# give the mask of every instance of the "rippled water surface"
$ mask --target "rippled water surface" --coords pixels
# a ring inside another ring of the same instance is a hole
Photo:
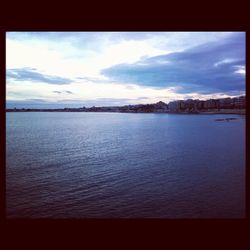
[[[38,218],[195,218],[242,218],[245,214],[245,117],[236,115],[197,115],[155,114],[99,113],[90,113],[24,112],[24,113],[6,113],[6,187],[7,217]],[[228,122],[215,121],[216,118],[235,117],[239,119]]]

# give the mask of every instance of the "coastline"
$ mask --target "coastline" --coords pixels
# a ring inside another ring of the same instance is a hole
[[[91,112],[98,113],[135,113],[133,114],[140,113],[145,113],[166,114],[191,114],[195,115],[204,114],[210,115],[215,114],[231,114],[246,115],[246,110],[241,109],[229,110],[205,111],[189,112],[185,111],[171,112],[170,111],[164,112],[140,112],[120,111],[113,111],[109,110],[105,111],[88,111],[76,110],[72,110],[56,109],[58,110],[52,109],[29,109],[24,110],[20,109],[15,110],[13,109],[7,109],[6,112],[50,112],[78,112],[93,113]]]
[[[210,111],[206,111],[190,112],[168,112],[171,114],[231,114],[246,115],[246,110],[244,109],[234,109],[236,110],[230,109],[232,110],[222,110]]]
[[[133,113],[164,113],[187,114],[239,114],[244,115],[246,114],[245,105],[245,96],[241,96],[233,98],[211,99],[205,101],[197,99],[198,100],[187,99],[189,100],[180,100],[169,102],[168,104],[161,101],[151,104],[138,104],[134,105],[114,106],[85,107],[73,108],[34,108],[7,108],[5,112],[100,112]]]

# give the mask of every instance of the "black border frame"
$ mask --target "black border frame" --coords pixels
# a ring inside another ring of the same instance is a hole
[[[157,245],[159,240],[163,240],[167,246],[171,243],[175,246],[185,246],[191,243],[198,243],[199,248],[210,245],[215,239],[217,247],[224,247],[226,243],[237,248],[247,241],[247,229],[249,225],[249,199],[246,199],[246,219],[240,219],[82,219],[78,220],[72,219],[6,219],[5,214],[5,95],[6,88],[4,84],[1,84],[1,121],[0,125],[1,133],[1,149],[0,196],[1,200],[0,221],[8,246],[29,242],[44,245],[43,239],[54,241],[56,245],[64,242],[71,247],[75,244],[68,239],[75,239],[84,245],[86,240],[91,239],[94,246],[99,241],[95,238],[91,238],[92,233],[97,236],[101,244],[109,240],[116,242],[115,238],[122,240],[121,244],[125,246],[128,237],[141,242],[150,241],[156,235],[157,241],[152,241],[153,245]],[[172,11],[174,6],[170,5],[170,10],[158,9],[153,16],[150,7],[143,15],[140,11],[140,4],[131,13],[129,8],[125,8],[125,13],[113,12],[113,8],[104,15],[102,5],[98,6],[98,11],[89,12],[89,5],[82,14],[82,8],[72,14],[68,6],[63,5],[61,16],[57,13],[61,10],[54,4],[48,13],[46,7],[42,7],[38,10],[31,13],[29,8],[22,13],[21,3],[17,4],[11,18],[1,18],[0,37],[1,51],[5,51],[5,32],[10,31],[246,31],[246,40],[249,44],[249,27],[247,23],[247,6],[239,2],[237,6],[228,3],[214,6],[202,11],[196,10],[190,11],[188,4],[184,4],[179,13]],[[5,52],[1,54],[1,82],[5,84]],[[246,147],[249,142],[247,129],[249,124],[248,111],[248,104],[247,100],[246,119]],[[249,193],[249,171],[246,167],[246,197]],[[248,99],[248,89],[247,77],[246,82],[246,98]],[[249,161],[249,157],[246,153],[246,166]],[[211,5],[204,3],[204,8]],[[248,59],[246,69],[248,73]],[[6,8],[12,9],[10,5]],[[249,53],[247,48],[247,58]],[[9,14],[7,10],[6,16]]]

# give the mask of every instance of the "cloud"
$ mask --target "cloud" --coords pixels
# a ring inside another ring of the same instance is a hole
[[[26,101],[30,102],[43,103],[48,103],[48,101],[44,99],[38,98],[33,98],[31,99],[26,99]]]
[[[71,91],[66,90],[64,91],[52,91],[53,93],[60,94],[66,93],[67,94],[73,94],[73,92]]]
[[[101,77],[76,77],[76,80],[80,81],[79,80],[81,81],[79,82],[85,82],[100,83],[113,83],[114,81],[110,79],[104,78],[103,76]]]
[[[245,33],[238,32],[218,41],[206,43],[184,51],[146,58],[131,64],[120,64],[103,70],[102,74],[116,81],[132,83],[140,85],[162,88],[171,87],[177,87],[176,90],[179,93],[189,93],[194,92],[206,94],[211,93],[245,91],[245,77],[243,68],[245,65]]]
[[[6,108],[40,108],[44,108],[49,107],[47,108],[53,107],[53,104],[48,102],[47,100],[43,99],[37,99],[33,98],[35,99],[16,100],[6,100]]]
[[[239,32],[6,32],[6,65],[7,71],[6,100],[19,100],[43,99],[49,102],[43,105],[62,105],[71,103],[77,106],[90,103],[96,106],[119,104],[153,103],[161,100],[167,102],[174,99],[197,98],[224,94],[229,96],[243,94],[245,90],[245,32]]]
[[[49,101],[42,99],[37,98],[37,99],[13,100],[7,100],[6,104],[7,108],[15,108],[13,107],[20,108],[58,108],[73,107],[77,108],[85,106],[85,107],[100,106],[119,106],[138,103],[142,99],[148,99],[146,98],[140,98],[136,99],[128,98],[99,98],[86,100],[64,99],[59,100],[55,101]]]
[[[221,39],[226,37],[233,32],[7,32],[7,39],[29,42],[33,44],[38,41],[45,43],[49,43],[53,42],[58,47],[61,43],[66,44],[71,47],[74,47],[81,50],[78,53],[78,54],[85,50],[89,50],[96,51],[100,52],[105,47],[116,44],[126,42],[141,42],[149,43],[155,47],[162,48],[173,51],[177,51],[181,50],[204,43]],[[60,40],[60,44],[58,44],[57,40]]]
[[[6,74],[7,80],[24,81],[37,82],[41,82],[51,84],[61,85],[65,84],[69,84],[73,82],[72,80],[68,78],[64,78],[57,76],[53,76],[40,73],[36,71],[37,70],[33,68],[29,68],[25,67],[26,68],[22,68],[8,69]]]
[[[236,68],[236,71],[233,73],[245,75],[246,73],[246,71],[245,66],[240,65],[237,65],[233,67]]]

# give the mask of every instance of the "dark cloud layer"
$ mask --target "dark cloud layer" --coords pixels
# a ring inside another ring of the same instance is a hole
[[[6,74],[7,80],[27,81],[36,82],[44,82],[44,83],[60,85],[66,84],[70,84],[72,81],[71,79],[59,77],[60,76],[55,76],[47,75],[37,72],[36,69],[32,68],[19,68],[15,69],[8,69]]]
[[[9,108],[62,108],[66,108],[64,107],[71,108],[77,108],[85,106],[85,107],[100,106],[118,106],[131,104],[135,104],[136,99],[137,100],[141,100],[148,99],[147,97],[140,97],[135,99],[125,98],[98,98],[89,100],[81,101],[73,99],[63,99],[53,102],[43,99],[34,99],[16,100],[18,101],[11,100],[7,100],[6,103],[6,107]]]
[[[108,76],[117,81],[132,83],[136,83],[141,85],[157,87],[181,87],[176,90],[180,93],[189,93],[196,92],[205,94],[222,92],[227,93],[245,91],[245,75],[236,72],[239,66],[245,66],[245,33],[236,33],[218,42],[212,42],[195,47],[186,51],[153,57],[141,60],[133,64],[120,64],[106,69],[101,72],[105,75]]]

